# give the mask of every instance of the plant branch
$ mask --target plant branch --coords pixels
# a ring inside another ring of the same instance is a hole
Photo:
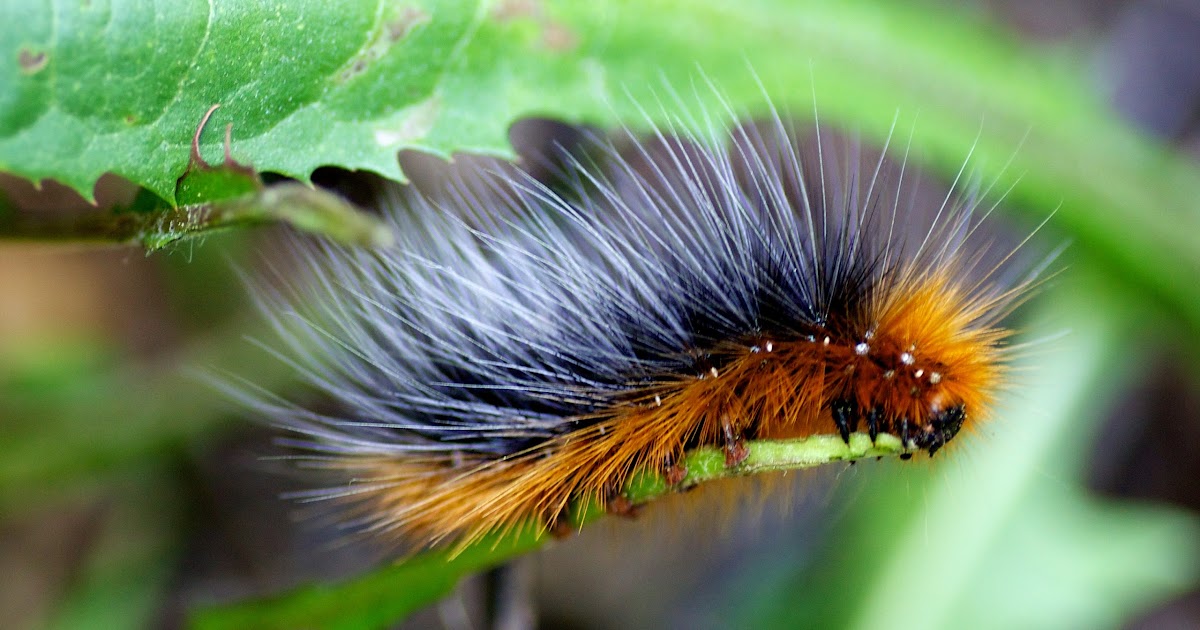
[[[390,245],[394,240],[390,229],[379,219],[356,208],[333,193],[295,182],[285,182],[230,199],[151,212],[96,212],[55,219],[40,219],[15,213],[0,214],[0,239],[54,242],[84,242],[141,245],[151,252],[183,239],[202,236],[218,230],[267,224],[282,221],[302,230],[325,236],[347,244],[380,247]]]
[[[501,564],[539,547],[551,537],[545,527],[527,526],[515,528],[512,534],[487,538],[463,547],[432,550],[343,583],[331,585],[309,585],[272,598],[201,609],[192,616],[190,627],[200,630],[221,630],[239,628],[369,628],[390,626],[421,607],[449,594],[463,577]],[[673,486],[659,474],[638,475],[629,483],[623,496],[633,505],[645,504],[664,495],[720,479],[777,471],[798,470],[841,461],[905,454],[899,438],[881,433],[874,442],[865,434],[853,433],[848,444],[835,435],[819,435],[800,439],[747,442],[748,455],[741,463],[727,467],[725,451],[710,446],[690,451],[681,463],[687,474]],[[602,505],[576,505],[571,518],[572,528],[579,528],[605,515]]]

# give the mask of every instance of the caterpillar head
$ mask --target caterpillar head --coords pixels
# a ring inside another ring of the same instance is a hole
[[[1001,343],[1010,331],[986,325],[998,302],[994,299],[978,298],[937,274],[904,282],[898,290],[876,301],[868,322],[856,338],[832,348],[830,360],[840,371],[836,391],[841,393],[828,404],[831,418],[845,439],[863,423],[872,437],[883,432],[896,434],[908,448],[926,450],[931,456],[955,437],[968,417],[985,416],[1004,373],[1005,357]]]

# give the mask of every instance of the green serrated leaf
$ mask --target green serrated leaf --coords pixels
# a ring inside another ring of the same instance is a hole
[[[396,150],[416,144],[422,133],[421,117],[461,43],[481,20],[478,4],[469,1],[328,3],[315,1],[264,3],[182,0],[166,10],[141,2],[116,0],[110,3],[49,2],[8,5],[0,36],[0,84],[15,86],[0,96],[0,169],[33,179],[54,178],[72,186],[88,197],[98,175],[110,170],[150,189],[164,199],[173,200],[175,183],[187,167],[192,135],[211,106],[222,105],[211,122],[221,128],[232,123],[233,155],[257,167],[305,179],[315,167],[326,164],[369,169],[399,180]],[[216,157],[219,139],[211,137],[202,147],[207,158]]]
[[[1192,280],[1200,271],[1200,182],[1195,167],[1121,126],[1086,84],[1084,68],[1023,48],[984,24],[922,5],[871,0],[757,0],[735,3],[718,0],[613,0],[608,2],[436,0],[262,3],[184,0],[165,11],[131,0],[8,4],[0,25],[0,171],[63,181],[88,196],[99,174],[113,171],[174,202],[176,181],[186,171],[192,138],[209,108],[221,104],[209,123],[217,130],[232,124],[231,155],[242,164],[304,180],[322,164],[369,170],[400,180],[396,151],[410,147],[444,156],[462,150],[509,156],[506,129],[521,116],[540,115],[588,123],[704,127],[745,111],[762,113],[768,96],[785,113],[810,114],[814,100],[823,118],[852,126],[878,139],[891,130],[925,157],[953,173],[968,154],[983,181],[993,180],[1038,219],[1050,215],[1116,273],[1200,328],[1200,300]],[[224,153],[223,134],[209,132],[200,146],[205,159],[215,163]]]
[[[176,190],[176,200],[182,205],[200,205],[254,194],[262,188],[262,182],[255,174],[247,169],[241,169],[225,167],[201,167],[189,170],[178,182]]]

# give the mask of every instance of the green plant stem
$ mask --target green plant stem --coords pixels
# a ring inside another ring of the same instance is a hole
[[[390,626],[418,608],[447,595],[464,576],[490,568],[538,548],[552,536],[543,527],[517,527],[511,534],[484,539],[461,548],[438,549],[417,555],[399,564],[387,566],[361,577],[339,584],[306,586],[272,598],[198,610],[190,626],[198,630],[221,630],[243,628],[370,628]],[[897,456],[905,452],[898,438],[883,433],[873,442],[866,434],[854,433],[848,444],[835,435],[818,435],[801,439],[746,442],[748,456],[738,464],[727,466],[725,450],[709,447],[692,450],[681,463],[686,473],[679,483],[672,486],[659,474],[646,474],[633,478],[623,495],[634,505],[644,504],[664,495],[720,479],[775,471],[798,470],[835,462],[874,457]],[[579,528],[604,515],[602,505],[576,505],[571,518],[572,527]]]
[[[187,238],[202,236],[219,230],[260,225],[282,221],[302,230],[322,235],[350,245],[389,246],[394,240],[390,229],[380,219],[359,210],[336,195],[320,189],[294,182],[286,182],[260,189],[250,194],[222,201],[190,205],[150,212],[96,212],[50,220],[12,214],[0,220],[0,239],[51,242],[138,244],[152,251]]]

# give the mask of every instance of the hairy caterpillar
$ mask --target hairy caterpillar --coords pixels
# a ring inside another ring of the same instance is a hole
[[[299,437],[288,441],[348,481],[309,496],[347,502],[357,525],[428,544],[470,540],[528,523],[553,528],[576,501],[609,501],[641,470],[675,476],[682,454],[696,446],[722,446],[731,466],[745,456],[744,440],[829,434],[892,433],[912,452],[935,454],[962,430],[983,418],[1004,378],[1009,334],[998,322],[1025,294],[1031,282],[1004,282],[988,251],[975,236],[978,194],[948,195],[922,215],[904,186],[906,160],[864,159],[852,142],[831,142],[819,131],[802,147],[778,115],[765,123],[678,134],[657,132],[641,140],[596,142],[597,159],[567,159],[555,190],[516,169],[500,168],[431,196],[393,190],[382,203],[401,243],[391,250],[361,251],[313,242],[297,245],[312,282],[295,292],[263,290],[263,302],[287,348],[279,354],[339,405],[334,416],[263,395],[255,405]]]

